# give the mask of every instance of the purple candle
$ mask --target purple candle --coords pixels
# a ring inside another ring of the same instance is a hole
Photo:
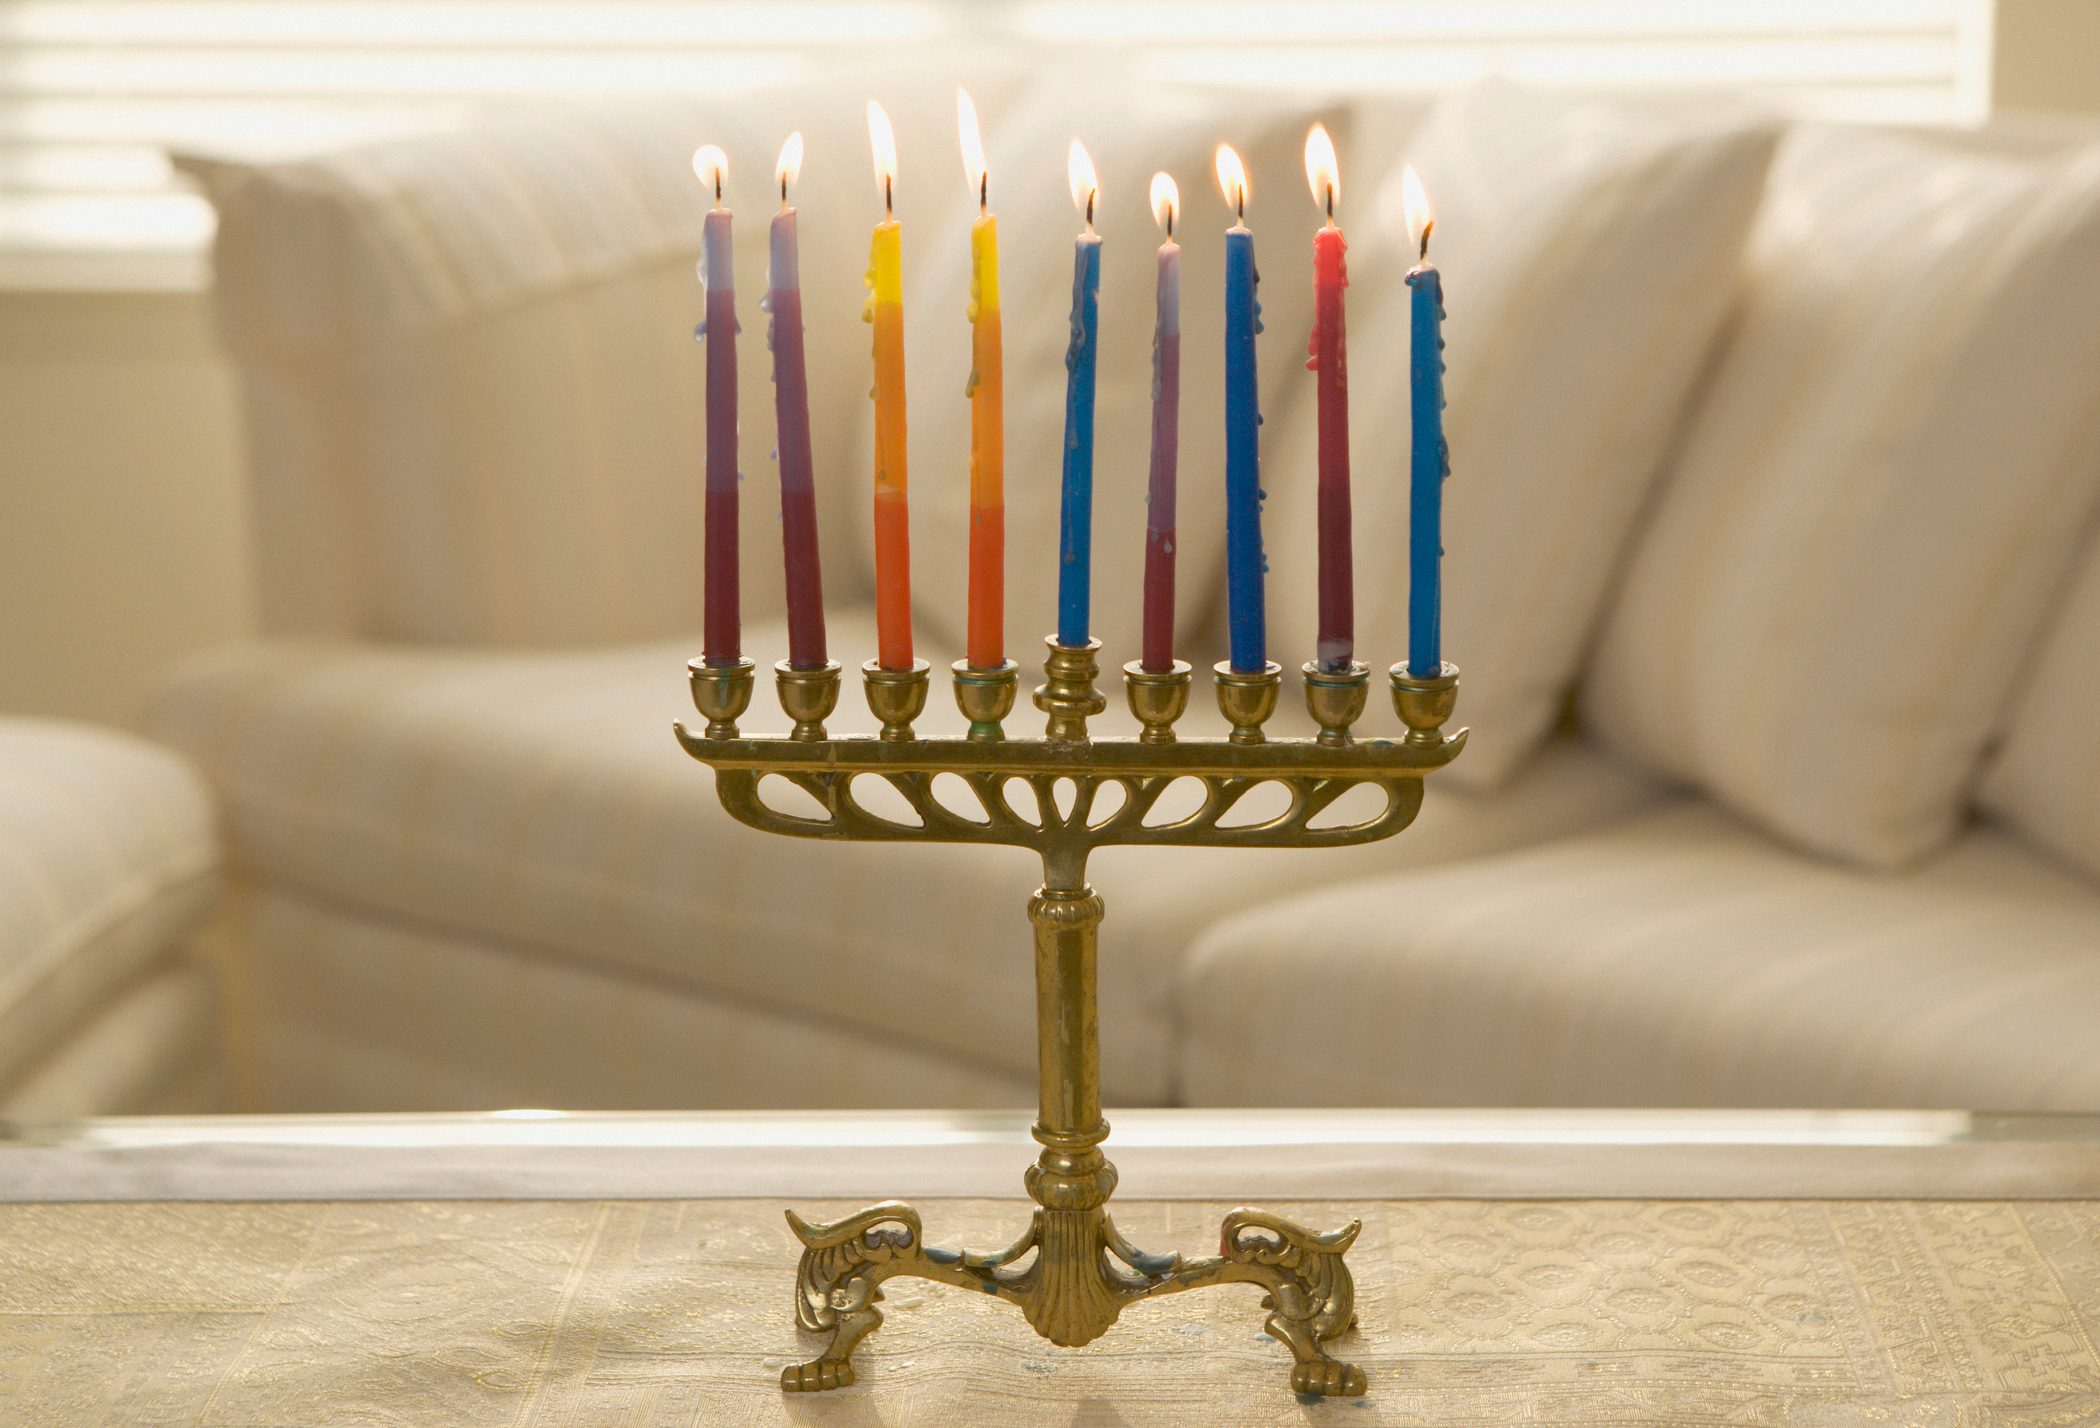
[[[790,668],[816,670],[827,663],[809,425],[809,411],[799,277],[796,210],[788,205],[788,190],[798,173],[804,145],[799,131],[784,143],[776,170],[783,205],[770,226],[768,292],[764,304],[771,317],[769,344],[773,357]]]
[[[704,220],[700,277],[705,293],[705,318],[695,335],[706,343],[705,400],[706,423],[704,553],[704,662],[711,665],[734,664],[740,657],[737,392],[731,214],[721,202],[727,167],[726,154],[711,144],[694,153],[694,172],[711,188],[716,203]]]
[[[1167,235],[1158,252],[1157,301],[1143,617],[1142,667],[1149,672],[1172,670],[1175,614],[1175,551],[1180,345],[1180,248],[1172,239],[1178,205],[1178,188],[1171,176],[1163,172],[1154,175],[1151,188],[1152,211]]]

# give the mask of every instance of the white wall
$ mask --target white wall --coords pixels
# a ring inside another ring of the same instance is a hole
[[[1996,0],[1992,70],[1993,108],[2090,113],[2100,112],[2100,0]]]
[[[241,638],[254,627],[232,378],[213,351],[203,296],[193,293],[0,293],[0,713],[41,713],[131,723],[147,687],[172,661],[196,649]]]

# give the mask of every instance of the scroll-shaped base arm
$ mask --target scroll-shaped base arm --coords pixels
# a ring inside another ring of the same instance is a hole
[[[1188,1262],[1147,1290],[1151,1296],[1219,1284],[1254,1283],[1268,1289],[1261,1304],[1271,1310],[1264,1329],[1287,1346],[1295,1359],[1290,1382],[1295,1392],[1325,1396],[1360,1397],[1367,1389],[1363,1369],[1330,1356],[1323,1345],[1355,1326],[1354,1285],[1343,1257],[1362,1229],[1357,1219],[1334,1231],[1314,1232],[1273,1213],[1242,1207],[1225,1216],[1220,1256]]]

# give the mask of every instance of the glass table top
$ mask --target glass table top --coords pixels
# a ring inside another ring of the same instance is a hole
[[[116,1118],[0,1123],[0,1201],[143,1200],[863,1198],[1012,1195],[1037,1151],[1026,1113],[971,1111],[774,1111],[618,1113],[522,1109],[473,1114],[300,1115]],[[1137,1110],[1113,1112],[1106,1152],[1121,1172],[1122,1196],[1170,1199],[1271,1198],[2100,1198],[2100,1116],[1939,1111],[1763,1110]]]
[[[1394,1145],[1916,1147],[1987,1143],[2100,1143],[2100,1114],[1871,1110],[1700,1109],[1140,1109],[1111,1111],[1112,1143],[1121,1147],[1233,1148]],[[1032,1146],[1028,1113],[972,1110],[604,1112],[521,1108],[487,1112],[119,1117],[0,1122],[0,1145],[120,1149],[204,1144],[339,1147],[680,1147],[725,1149],[895,1147]]]

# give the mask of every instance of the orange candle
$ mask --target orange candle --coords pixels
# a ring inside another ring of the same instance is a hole
[[[971,667],[991,670],[1004,665],[1003,630],[1004,517],[1003,480],[1003,385],[996,217],[988,211],[988,181],[976,111],[967,91],[958,89],[958,118],[966,175],[981,204],[971,232],[971,297],[968,314],[972,327],[972,369],[967,392],[971,405],[970,509],[966,656]]]
[[[884,669],[907,670],[914,666],[910,603],[910,565],[907,490],[906,418],[901,259],[901,228],[893,213],[896,155],[894,133],[886,112],[872,100],[868,106],[868,120],[877,178],[886,213],[873,232],[866,281],[871,293],[862,318],[873,325],[873,398],[875,405],[874,505],[878,664]]]

